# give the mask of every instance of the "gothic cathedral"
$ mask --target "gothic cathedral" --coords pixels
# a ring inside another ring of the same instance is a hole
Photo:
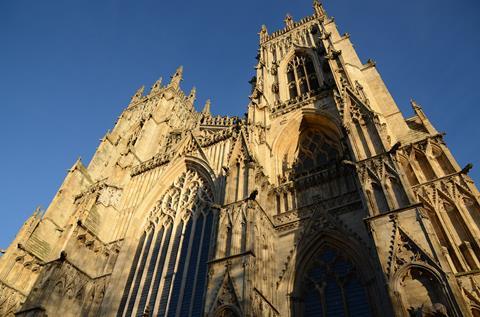
[[[246,117],[212,116],[208,101],[201,113],[194,110],[195,90],[186,95],[179,86],[184,72],[180,66],[168,83],[156,82],[148,92],[139,88],[111,131],[104,136],[88,167],[78,160],[70,169],[47,211],[36,210],[26,222],[0,260],[0,316],[169,316],[255,317],[366,316],[480,316],[480,195],[468,173],[471,165],[461,168],[420,106],[412,100],[414,116],[405,120],[384,84],[373,61],[361,63],[347,35],[340,35],[332,17],[327,16],[321,4],[315,0],[312,15],[297,21],[287,15],[284,28],[270,34],[264,25],[260,30],[258,61]]]

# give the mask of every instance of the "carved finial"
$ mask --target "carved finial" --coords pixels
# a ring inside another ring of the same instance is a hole
[[[268,31],[266,25],[262,25],[261,28],[260,33],[259,31],[260,41],[261,42],[265,41],[268,36]]]
[[[202,111],[202,114],[206,115],[210,115],[211,113],[210,111],[211,101],[212,100],[208,99],[207,100],[204,107]]]
[[[314,11],[316,16],[320,18],[322,18],[326,16],[326,12],[323,7],[322,3],[317,0],[314,0],[313,5]]]
[[[150,94],[158,92],[160,90],[162,82],[162,77],[160,77],[154,84],[151,88]]]
[[[411,99],[410,102],[414,112],[418,119],[420,120],[427,131],[429,133],[433,135],[438,133],[434,126],[432,124],[427,117],[422,108],[414,99]]]
[[[292,16],[289,14],[287,14],[284,20],[287,29],[290,29],[294,27],[294,22]]]
[[[178,89],[182,80],[183,72],[183,66],[179,66],[176,71],[174,75],[171,78],[170,86],[174,87],[174,88]]]
[[[131,99],[131,103],[133,103],[139,101],[143,96],[144,91],[145,87],[142,85],[136,92],[132,97]]]
[[[189,97],[188,95],[188,100],[193,103],[195,101],[196,97],[196,89],[197,88],[193,87],[190,92]]]
[[[413,98],[409,100],[411,101],[410,102],[412,107],[414,111],[419,110],[423,109],[422,108]]]

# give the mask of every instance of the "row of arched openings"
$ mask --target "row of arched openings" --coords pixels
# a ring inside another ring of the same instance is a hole
[[[152,221],[141,237],[137,247],[119,308],[117,316],[201,316],[203,312],[203,306],[206,289],[207,267],[213,224],[214,215],[209,207],[213,197],[198,174],[192,171],[187,171],[175,182],[165,194],[151,215]]]

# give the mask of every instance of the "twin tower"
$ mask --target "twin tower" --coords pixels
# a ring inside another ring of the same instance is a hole
[[[261,27],[259,54],[246,117],[212,116],[209,101],[201,113],[194,109],[195,90],[187,95],[180,89],[183,68],[179,68],[167,85],[158,80],[147,94],[143,88],[136,93],[110,132],[105,135],[88,167],[79,160],[73,165],[47,210],[33,213],[0,260],[0,316],[213,316],[296,316],[404,316],[480,316],[480,216],[479,193],[468,174],[469,167],[460,168],[442,139],[419,105],[412,101],[414,116],[405,120],[385,86],[373,61],[360,62],[347,34],[340,35],[333,19],[327,16],[320,2],[314,1],[314,14],[298,21],[287,15],[283,29],[270,34],[265,26]]]

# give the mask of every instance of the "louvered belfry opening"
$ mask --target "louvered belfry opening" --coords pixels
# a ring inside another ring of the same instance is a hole
[[[140,239],[134,257],[127,280],[127,284],[121,301],[117,316],[200,316],[202,312],[206,287],[207,264],[210,247],[214,216],[210,207],[214,197],[205,182],[195,171],[187,170],[167,190],[149,216],[148,225]]]

